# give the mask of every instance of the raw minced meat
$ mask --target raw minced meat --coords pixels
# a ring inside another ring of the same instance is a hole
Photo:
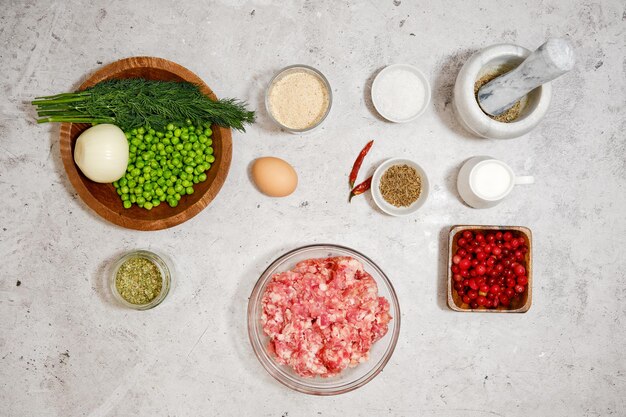
[[[373,343],[380,339],[387,333],[390,319],[388,299],[378,296],[377,284],[359,261],[351,257],[335,257],[322,259],[310,259],[299,262],[292,270],[275,274],[267,285],[262,301],[263,311],[262,315],[263,331],[270,337],[269,350],[274,353],[277,361],[294,369],[297,374],[307,377],[319,376],[326,377],[337,375],[343,370],[368,360],[370,349]]]

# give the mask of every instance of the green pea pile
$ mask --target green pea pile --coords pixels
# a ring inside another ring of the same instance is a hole
[[[187,120],[186,126],[177,126],[172,123],[168,124],[164,131],[156,131],[148,127],[141,127],[125,133],[129,143],[129,162],[125,176],[113,183],[121,198],[124,208],[131,208],[134,203],[148,211],[166,201],[170,207],[176,207],[183,195],[194,193],[193,185],[207,180],[206,172],[216,160],[213,152],[210,125],[193,126],[191,121]]]

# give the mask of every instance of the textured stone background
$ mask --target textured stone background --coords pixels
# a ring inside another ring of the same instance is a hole
[[[623,1],[449,1],[415,2],[397,0],[288,2],[284,1],[18,1],[0,1],[0,415],[5,416],[310,416],[583,416],[626,415],[626,262],[625,180],[626,12]],[[63,171],[58,144],[59,126],[36,125],[28,101],[35,96],[72,90],[92,71],[116,59],[136,55],[157,55],[183,64],[203,78],[219,95],[246,98],[258,111],[258,123],[245,134],[235,133],[232,170],[218,198],[197,217],[171,230],[145,233],[122,229],[102,221],[78,199]],[[318,398],[292,392],[271,379],[253,355],[246,331],[246,300],[261,271],[283,251],[314,242],[332,242],[350,246],[371,256],[391,278],[401,299],[402,329],[396,352],[382,374],[360,390],[334,398]],[[508,141],[489,141],[468,137],[454,120],[449,97],[456,73],[470,53],[493,43],[512,42],[534,49],[550,36],[571,36],[578,55],[577,69],[555,82],[552,109],[540,127],[526,137]],[[445,241],[448,228],[455,224],[526,225],[535,233],[534,305],[523,315],[458,314],[447,310],[444,297]],[[319,67],[329,78],[336,98],[331,117],[320,132],[304,137],[285,134],[270,124],[261,104],[265,86],[275,70],[297,62]],[[407,156],[423,164],[433,185],[428,203],[413,217],[391,218],[375,210],[369,195],[347,204],[346,177],[356,153],[370,137],[377,141],[364,166],[364,175],[389,156]],[[178,268],[177,286],[163,305],[145,313],[115,307],[104,287],[104,270],[114,257],[133,248],[150,248],[170,254]],[[412,63],[426,72],[433,86],[433,104],[419,120],[403,126],[383,122],[372,113],[367,90],[374,74],[387,63]],[[489,154],[507,161],[517,172],[536,175],[536,185],[515,189],[508,201],[491,210],[473,210],[460,203],[453,184],[461,162],[475,154]],[[297,191],[285,199],[271,199],[256,192],[246,173],[252,159],[264,155],[280,156],[295,165],[301,181]]]

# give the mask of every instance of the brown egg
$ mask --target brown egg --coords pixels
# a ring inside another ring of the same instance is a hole
[[[263,193],[272,197],[283,197],[289,195],[296,189],[298,181],[297,175],[292,166],[285,161],[281,159],[273,157],[263,157],[255,160],[252,166],[252,178],[258,189]]]

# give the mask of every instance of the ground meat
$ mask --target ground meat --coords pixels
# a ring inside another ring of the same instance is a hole
[[[364,269],[360,262],[350,257],[336,257],[323,259],[312,259],[299,262],[292,270],[275,274],[266,288],[262,301],[263,311],[262,316],[263,330],[270,337],[269,350],[274,353],[278,362],[291,367],[301,376],[310,377],[316,376],[327,377],[336,375],[348,367],[353,367],[368,360],[371,345],[386,334],[391,317],[389,313],[389,302],[383,297],[379,297],[376,282]]]

